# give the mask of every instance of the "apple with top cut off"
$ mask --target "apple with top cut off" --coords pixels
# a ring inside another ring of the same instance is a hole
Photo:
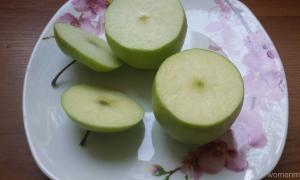
[[[144,69],[156,69],[168,57],[180,50],[184,41],[187,29],[187,24],[184,10],[181,4],[180,0],[113,0],[107,10],[105,16],[105,32],[108,43],[115,54],[126,63],[134,67]]]
[[[192,49],[181,52],[170,57],[161,65],[156,75],[153,88],[152,99],[154,113],[157,119],[160,124],[170,136],[177,140],[185,143],[200,144],[204,144],[212,141],[219,137],[228,130],[240,112],[243,103],[244,91],[243,80],[237,68],[226,58],[212,51],[197,49]]]
[[[128,96],[118,91],[101,87],[81,84],[83,85],[76,85],[72,87],[63,93],[61,101],[63,108],[69,117],[82,128],[90,131],[99,132],[117,132],[125,130],[131,128],[142,120],[144,114],[144,110]]]
[[[98,37],[91,34],[80,29],[67,24],[59,23],[54,24],[54,33],[56,41],[61,50],[67,55],[79,62],[98,72],[104,72],[111,71],[121,66],[122,62],[114,55],[106,42]]]

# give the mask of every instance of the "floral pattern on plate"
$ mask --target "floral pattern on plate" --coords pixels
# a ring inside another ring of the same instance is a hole
[[[189,27],[184,49],[197,47],[206,48],[226,55],[239,69],[242,73],[245,85],[245,98],[243,108],[238,118],[227,133],[222,137],[215,141],[206,145],[197,147],[185,147],[165,137],[156,123],[147,98],[141,98],[150,96],[150,85],[154,74],[146,72],[142,76],[134,74],[133,70],[122,69],[109,75],[97,74],[76,66],[65,74],[63,78],[72,84],[92,79],[121,88],[133,96],[146,107],[147,115],[144,119],[144,135],[140,132],[143,128],[139,127],[117,138],[104,135],[93,134],[86,149],[78,148],[78,139],[83,135],[67,118],[58,105],[58,99],[67,85],[54,91],[48,87],[51,75],[63,66],[69,59],[61,54],[54,42],[48,41],[38,43],[29,64],[25,79],[24,94],[24,120],[27,137],[34,157],[41,169],[52,179],[80,178],[85,179],[102,176],[103,178],[144,179],[168,178],[177,179],[204,179],[212,174],[214,179],[258,179],[265,175],[273,168],[280,156],[284,145],[287,126],[288,99],[286,82],[283,67],[279,56],[273,44],[263,28],[248,8],[237,0],[182,0],[183,5],[186,11]],[[43,34],[53,34],[52,29],[53,23],[58,22],[67,23],[99,36],[103,36],[104,30],[104,13],[111,1],[105,0],[70,0],[55,16],[48,25]],[[128,89],[128,84],[140,88],[135,92]],[[46,97],[47,101],[41,103],[40,99]],[[117,149],[124,149],[119,155]],[[104,161],[111,158],[115,161]],[[140,144],[140,138],[145,140]],[[133,149],[126,149],[129,145]],[[203,42],[209,39],[209,43]],[[112,144],[110,140],[117,142]],[[80,77],[76,76],[80,72]]]
[[[204,31],[220,38],[220,46],[213,42],[209,45],[208,49],[218,52],[225,48],[231,54],[240,54],[238,47],[234,50],[233,39],[242,38],[235,36],[236,32],[228,22],[232,21],[237,25],[243,25],[248,32],[242,39],[246,52],[240,60],[246,68],[246,72],[243,77],[245,88],[245,96],[244,105],[239,116],[228,132],[222,137],[210,143],[191,150],[183,157],[181,166],[172,170],[168,171],[159,165],[153,165],[151,172],[153,176],[165,176],[167,180],[175,171],[180,171],[184,174],[186,179],[190,178],[198,180],[203,173],[214,174],[218,173],[224,168],[234,171],[243,171],[248,167],[247,152],[252,148],[264,148],[268,141],[262,123],[262,118],[259,111],[262,110],[268,111],[272,110],[272,105],[283,98],[285,94],[284,72],[276,63],[275,59],[279,57],[274,49],[272,42],[268,38],[267,34],[263,30],[251,31],[242,15],[243,10],[241,5],[235,1],[223,0],[214,0],[215,6],[218,10],[218,18],[214,21],[209,22],[204,28]]]

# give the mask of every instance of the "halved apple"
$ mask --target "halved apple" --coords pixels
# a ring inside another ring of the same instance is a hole
[[[69,117],[81,127],[87,130],[98,132],[117,132],[122,131],[128,129],[132,127],[142,120],[144,114],[144,110],[128,96],[118,91],[101,87],[81,84],[83,85],[76,85],[64,92],[62,96],[61,101],[63,108]]]
[[[128,64],[136,68],[149,69],[156,69],[166,58],[180,50],[183,44],[185,37],[187,28],[187,24],[184,10],[179,0],[114,0],[107,9],[105,16],[105,26],[106,36],[108,43],[115,54]]]
[[[197,49],[192,49],[181,52],[170,57],[163,63],[156,74],[153,90],[153,110],[158,121],[170,136],[177,140],[185,143],[200,144],[204,144],[214,140],[219,137],[227,131],[238,115],[242,107],[244,94],[243,80],[237,68],[226,58],[212,51]]]
[[[111,71],[121,66],[122,62],[114,55],[106,42],[98,37],[91,34],[80,29],[67,24],[59,23],[54,24],[54,33],[56,41],[61,50],[68,56],[69,56],[81,63],[96,71],[102,72]]]

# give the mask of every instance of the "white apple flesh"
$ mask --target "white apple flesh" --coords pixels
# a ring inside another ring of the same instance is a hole
[[[168,134],[175,139],[184,143],[199,144],[204,144],[212,141],[219,137],[227,131],[238,115],[241,109],[243,103],[244,91],[243,80],[237,68],[226,58],[212,51],[197,49],[192,49],[181,52],[170,57],[162,64],[157,73],[154,82],[152,100],[154,113],[158,121]]]
[[[54,32],[56,41],[61,50],[68,56],[72,58],[94,70],[100,72],[104,72],[111,71],[121,66],[122,62],[114,55],[106,42],[98,37],[91,34],[73,26],[61,23],[56,23],[54,26]]]
[[[117,132],[125,130],[131,128],[142,120],[144,114],[144,110],[128,96],[118,91],[101,87],[81,84],[83,85],[76,85],[72,87],[63,93],[61,100],[62,106],[67,115],[77,124],[84,129],[96,132]]]
[[[184,10],[179,0],[114,0],[107,9],[105,16],[105,28],[107,41],[113,51],[119,57],[126,63],[134,67],[144,69],[156,69],[166,58],[180,50],[183,44],[185,37],[187,28],[187,24]]]

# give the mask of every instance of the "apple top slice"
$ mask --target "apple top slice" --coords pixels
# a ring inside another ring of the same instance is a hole
[[[105,20],[106,24],[105,23],[106,34],[108,35],[125,47],[128,48],[144,50],[154,50],[160,48],[174,40],[180,33],[185,23],[185,14],[182,6],[179,0],[114,0],[106,12]]]
[[[135,125],[142,120],[144,114],[144,110],[135,102],[131,98],[124,94],[119,91],[92,85],[80,84],[72,87],[63,93],[61,100],[63,108],[70,118],[80,126],[85,129],[92,131],[99,132],[117,132],[125,130]]]
[[[121,66],[122,62],[113,54],[108,45],[105,41],[96,36],[70,25],[62,23],[56,23],[54,26],[54,33],[56,41],[61,50],[67,55],[71,57],[81,63],[96,71],[103,72],[111,71]]]
[[[165,108],[181,121],[190,125],[205,127],[211,126],[222,123],[228,119],[232,122],[231,116],[237,112],[238,113],[243,102],[244,94],[243,80],[238,69],[225,57],[209,50],[195,49],[190,49],[174,55],[165,60],[158,71],[155,79],[154,92]]]

